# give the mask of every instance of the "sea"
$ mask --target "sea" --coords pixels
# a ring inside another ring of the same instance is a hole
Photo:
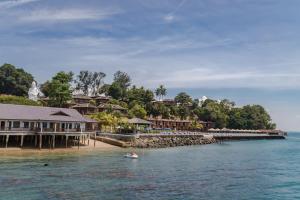
[[[169,200],[184,199],[243,200],[241,199],[269,200],[300,199],[300,133],[291,132],[286,140],[261,140],[225,142],[221,144],[216,144],[155,149],[140,149],[135,151],[139,154],[139,159],[128,159],[123,156],[129,150],[125,149],[106,151],[92,151],[86,152],[78,151],[54,153],[50,151],[46,153],[33,152],[17,154],[1,153],[0,158],[0,199],[11,200],[43,200],[47,199],[60,200],[86,200],[99,199],[103,200],[158,199]]]

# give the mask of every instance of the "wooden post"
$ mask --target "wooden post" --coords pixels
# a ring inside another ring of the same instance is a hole
[[[6,149],[8,147],[9,135],[6,135]]]
[[[66,149],[68,146],[68,136],[66,134]]]
[[[42,147],[42,134],[40,134],[39,145],[39,149],[43,148]]]
[[[55,135],[53,135],[53,150],[55,147]]]
[[[80,136],[78,136],[78,149],[79,151],[80,143]]]
[[[23,147],[24,135],[23,136],[22,134],[21,139],[20,147]]]
[[[50,150],[51,148],[51,136],[47,136],[48,138],[48,143]]]
[[[96,133],[95,131],[94,138],[94,148],[96,145]]]
[[[37,147],[37,135],[35,135],[35,147]]]

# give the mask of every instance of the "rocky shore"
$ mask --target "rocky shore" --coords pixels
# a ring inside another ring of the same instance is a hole
[[[199,145],[215,143],[217,141],[212,137],[206,137],[202,135],[169,135],[165,136],[141,136],[137,138],[131,142],[131,146],[137,148],[162,148],[180,146]]]

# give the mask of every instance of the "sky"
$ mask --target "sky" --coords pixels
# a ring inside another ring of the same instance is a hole
[[[77,73],[81,70],[100,71],[107,74],[106,82],[111,82],[113,73],[119,70],[129,73],[135,85],[154,88],[163,83],[168,89],[168,97],[172,97],[182,91],[186,91],[194,98],[200,98],[204,95],[216,99],[228,98],[236,102],[240,106],[247,104],[259,104],[264,105],[280,129],[289,130],[300,130],[300,108],[299,104],[300,96],[300,24],[299,0],[152,0],[17,0],[0,0],[0,64],[9,63],[22,68],[33,74],[38,83],[42,83],[59,71],[72,71]]]

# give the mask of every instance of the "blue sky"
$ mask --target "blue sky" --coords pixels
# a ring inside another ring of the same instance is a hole
[[[144,85],[150,88],[154,88],[160,84],[164,84],[169,90],[169,97],[180,91],[186,90],[195,98],[205,95],[212,98],[229,98],[236,101],[238,105],[259,103],[266,107],[279,128],[290,130],[300,130],[300,107],[298,103],[300,98],[300,60],[299,56],[300,37],[299,14],[300,1],[296,0],[146,0],[92,0],[10,0],[0,0],[0,63],[9,63],[22,67],[33,74],[36,80],[40,83],[52,76],[55,72],[62,70],[78,72],[82,70],[103,71],[108,75],[106,81],[110,83],[113,72],[120,70],[128,72],[136,85]]]

